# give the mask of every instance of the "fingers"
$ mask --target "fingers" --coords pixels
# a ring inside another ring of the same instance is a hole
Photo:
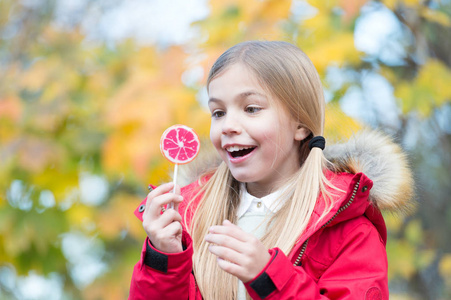
[[[172,210],[167,210],[161,215],[159,217],[155,222],[159,223],[157,225],[162,228],[169,226],[171,223],[175,222],[179,222],[180,225],[182,220],[182,219],[180,214],[175,210],[174,210],[170,209]]]
[[[148,194],[147,199],[145,211],[143,215],[143,219],[149,217],[153,219],[158,217],[160,215],[161,207],[166,205],[172,202],[176,205],[174,207],[178,209],[178,205],[183,201],[183,197],[180,194],[180,189],[177,185],[176,189],[176,193],[172,193],[173,187],[174,187],[173,183],[167,183],[158,187],[152,191]]]
[[[208,249],[212,254],[216,255],[219,259],[227,261],[240,266],[244,264],[243,258],[245,258],[242,254],[230,248],[222,246],[216,244],[212,244],[210,245],[209,245]]]
[[[149,237],[152,242],[155,242],[155,245],[160,245],[166,241],[171,239],[172,237],[181,236],[183,230],[182,226],[180,222],[168,222],[166,226],[160,227],[154,226],[158,229],[149,233],[152,233]]]
[[[222,257],[230,261],[236,262],[235,258],[237,253],[245,254],[249,252],[249,243],[253,243],[254,240],[259,241],[256,237],[243,231],[242,229],[227,220],[224,221],[222,226],[214,226],[210,227],[209,232],[204,239],[215,246],[211,247],[217,251],[218,256]],[[226,249],[233,250],[235,253],[226,250]]]
[[[237,226],[226,220],[219,226],[212,226],[205,238],[206,242],[210,243],[208,250],[217,257],[218,266],[225,271],[239,278],[241,281],[246,282],[253,278],[263,269],[270,259],[270,256],[266,248],[257,237],[249,233],[247,233]]]
[[[162,232],[166,235],[181,236],[183,231],[183,228],[180,222],[172,222],[165,226],[163,230],[167,232]]]
[[[245,253],[246,251],[246,244],[232,237],[225,234],[210,233],[206,235],[205,240],[210,243],[214,245],[215,245],[215,247],[221,246],[222,247],[227,248],[239,253]]]
[[[226,272],[231,274],[239,278],[241,278],[244,276],[242,275],[246,273],[246,269],[239,265],[224,259],[217,257],[217,263],[220,268]]]
[[[247,242],[254,235],[251,235],[243,231],[241,228],[227,220],[223,221],[223,225],[215,226],[210,227],[209,232],[210,233],[214,234],[225,235],[233,238],[239,241],[243,242]]]
[[[183,198],[180,194],[180,188],[176,186],[176,192],[172,193],[174,185],[173,183],[168,183],[161,185],[150,192],[147,197],[146,206],[143,216],[143,227],[150,238],[154,238],[161,235],[162,232],[168,233],[172,227],[166,228],[169,225],[174,222],[179,224],[180,227],[181,217],[177,210],[169,209],[165,211],[165,213],[161,214],[162,207],[172,202],[176,204],[176,208],[183,199]],[[176,232],[172,232],[174,236]]]
[[[149,217],[143,218],[143,226],[147,234],[151,239],[160,237],[162,232],[168,233],[166,227],[173,223],[179,223],[181,226],[181,217],[179,213],[174,210],[167,210],[166,212],[159,216],[155,218],[151,218]],[[174,234],[176,232],[171,232]]]
[[[239,278],[241,278],[246,272],[245,268],[243,268],[243,265],[247,265],[248,261],[247,256],[242,253],[243,249],[245,248],[245,244],[239,241],[232,237],[223,234],[213,233],[209,233],[205,238],[206,241],[210,243],[208,248],[209,252],[216,256],[218,265],[221,269]]]

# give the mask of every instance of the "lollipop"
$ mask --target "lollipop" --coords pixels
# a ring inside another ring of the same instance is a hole
[[[200,146],[200,142],[198,137],[194,130],[184,125],[174,125],[166,129],[161,138],[160,143],[160,149],[163,156],[171,162],[175,164],[174,175],[174,188],[173,192],[175,192],[175,187],[177,178],[178,164],[186,164],[192,161],[198,154]],[[172,209],[172,203],[168,206]]]

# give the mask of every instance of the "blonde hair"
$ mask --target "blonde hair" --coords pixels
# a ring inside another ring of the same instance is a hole
[[[321,217],[325,216],[332,206],[330,195],[326,189],[329,184],[325,177],[326,160],[320,148],[308,149],[308,141],[314,136],[323,135],[325,102],[319,75],[307,55],[294,45],[285,42],[273,41],[251,41],[238,44],[228,50],[219,57],[212,67],[207,82],[207,88],[212,80],[221,74],[231,65],[239,63],[248,68],[256,77],[263,88],[272,95],[291,116],[291,117],[312,133],[300,144],[299,150],[300,168],[289,181],[286,196],[290,196],[281,209],[270,218],[267,228],[271,227],[260,240],[268,249],[277,246],[286,254],[290,252],[309,223],[320,191],[326,202],[326,209]],[[210,226],[220,224],[226,219],[236,224],[237,220],[237,208],[239,204],[239,182],[233,178],[224,161],[202,188],[200,195],[201,199],[193,217],[189,230],[193,239],[194,253],[193,259],[196,281],[204,299],[235,299],[237,291],[237,278],[223,271],[217,266],[216,257],[208,252],[208,245],[204,239]]]

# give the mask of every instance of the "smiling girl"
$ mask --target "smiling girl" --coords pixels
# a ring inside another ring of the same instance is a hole
[[[386,230],[380,209],[402,208],[411,196],[411,176],[404,157],[399,148],[381,133],[365,132],[348,143],[331,147],[327,160],[324,154],[324,97],[319,77],[312,63],[300,49],[286,42],[252,42],[240,43],[226,51],[213,65],[207,81],[211,119],[210,138],[223,162],[213,170],[203,175],[195,182],[171,194],[172,183],[164,184],[152,190],[135,213],[142,221],[147,234],[140,260],[134,268],[129,299],[388,299],[386,244]],[[171,202],[175,203],[175,209],[161,209]]]

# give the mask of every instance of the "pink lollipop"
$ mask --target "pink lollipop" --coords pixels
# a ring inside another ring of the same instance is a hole
[[[174,175],[174,188],[173,192],[175,192],[175,186],[177,178],[178,164],[185,164],[191,162],[198,154],[200,147],[200,142],[198,137],[194,130],[184,125],[174,125],[166,129],[161,138],[160,143],[160,149],[163,156],[171,162],[175,164]],[[172,208],[172,202],[169,207]]]

